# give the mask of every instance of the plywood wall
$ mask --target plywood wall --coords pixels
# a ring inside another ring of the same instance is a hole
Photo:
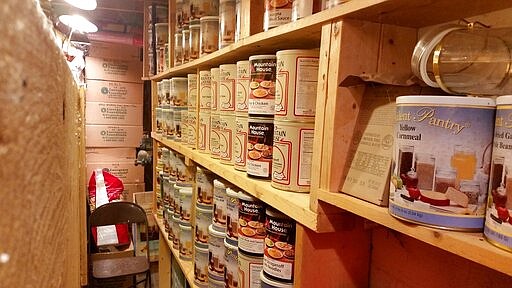
[[[3,0],[0,10],[1,27],[0,32],[0,104],[0,251],[0,277],[0,287],[80,287],[80,214],[82,210],[79,200],[79,186],[81,152],[80,107],[79,96],[63,56],[50,35],[46,20],[34,1],[28,0]]]

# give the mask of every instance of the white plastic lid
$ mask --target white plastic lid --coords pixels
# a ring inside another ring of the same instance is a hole
[[[227,196],[233,198],[237,198],[238,200],[238,192],[233,190],[232,188],[227,188],[226,191]]]
[[[180,224],[179,225],[180,230],[190,231],[192,228],[192,227],[188,225],[184,225]]]
[[[276,55],[254,55],[249,57],[249,61],[263,59],[276,59]]]
[[[195,245],[195,249],[196,253],[199,252],[206,254],[209,252],[208,248],[203,248],[196,246]]]
[[[213,213],[213,206],[210,206],[210,209],[206,209],[202,207],[200,207],[196,205],[196,211],[199,212],[206,214],[207,213]]]
[[[288,216],[279,211],[272,207],[268,206],[266,209],[266,215],[276,218],[284,219],[287,220],[291,221],[292,219]]]
[[[505,96],[500,96],[496,98],[496,105],[508,105],[512,104],[512,95],[503,95]]]
[[[159,27],[168,26],[168,23],[157,23],[156,22],[155,27]]]
[[[179,222],[180,220],[180,215],[178,214],[173,214],[172,219],[173,222]]]
[[[236,69],[236,64],[223,64],[219,66],[219,69],[224,70],[231,70]]]
[[[249,60],[240,60],[242,61],[238,61],[237,60],[236,65],[248,65],[250,64]]]
[[[199,71],[199,74],[202,75],[207,74],[205,75],[211,74],[211,70],[203,70]]]
[[[263,270],[260,273],[260,277],[261,281],[268,285],[272,287],[279,288],[293,288],[293,284],[291,283],[284,283],[275,281],[270,279],[265,276]]]
[[[170,79],[173,81],[188,81],[188,78],[184,77],[174,77]]]
[[[195,74],[187,74],[187,80],[188,78],[197,77],[197,74],[193,73]]]
[[[241,200],[247,201],[251,201],[255,202],[260,200],[242,191],[239,191],[238,194],[238,198]]]
[[[203,16],[205,17],[201,17],[199,21],[203,22],[204,21],[219,21],[220,17],[218,16]]]
[[[494,100],[490,98],[475,97],[457,96],[428,95],[410,95],[408,96],[401,96],[396,98],[396,104],[449,104],[458,105],[481,106],[485,106],[492,107],[496,105]]]
[[[212,68],[210,69],[211,73],[219,73],[219,68],[217,67]]]
[[[230,185],[222,180],[218,179],[214,179],[213,181],[214,187],[218,188],[225,189]]]
[[[217,238],[224,238],[226,234],[225,232],[221,232],[216,230],[213,228],[213,224],[210,224],[208,230],[209,231],[209,235],[210,235]]]
[[[233,251],[237,251],[238,253],[238,246],[233,245],[227,242],[227,238],[225,238],[224,241],[224,246],[228,249]]]

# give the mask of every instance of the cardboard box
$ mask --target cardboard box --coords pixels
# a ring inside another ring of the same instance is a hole
[[[86,63],[85,71],[86,75],[86,79],[99,80],[104,80],[128,82],[138,83],[142,83],[141,77],[143,69],[141,61],[136,61],[124,60],[109,58],[102,58],[86,57],[85,63]]]
[[[148,219],[149,233],[148,235],[149,239],[150,257],[154,257],[158,255],[159,243],[159,232],[157,224],[152,214],[153,196],[153,191],[149,192],[145,192],[137,193],[133,194],[134,202],[139,205],[146,210],[147,217]],[[142,227],[137,226],[134,233],[137,237],[136,238],[135,247],[137,255],[144,255],[145,251],[141,239],[144,239],[145,235],[145,230],[141,229]]]
[[[130,162],[130,161],[134,162],[136,158],[136,148],[86,148],[85,152],[86,156],[86,162],[94,163],[103,162],[110,162],[117,161]]]
[[[86,102],[85,116],[86,124],[98,124],[131,125],[143,125],[143,108],[141,104],[105,103],[107,102]]]
[[[139,165],[135,167],[134,162],[105,162],[103,163],[86,163],[86,172],[87,177],[90,177],[95,169],[102,169],[108,172],[117,177],[125,184],[144,183],[144,167]]]
[[[130,126],[108,125],[86,125],[86,147],[138,147],[142,138],[143,134],[143,126]]]
[[[88,50],[88,56],[98,58],[110,58],[117,59],[134,61],[138,61],[141,59],[142,51],[141,47],[136,46],[119,44],[100,42],[92,42]]]
[[[97,102],[121,103],[138,104],[143,104],[143,84],[124,82],[93,80],[86,80],[87,88],[85,94],[86,101]]]
[[[124,184],[124,190],[121,196],[121,200],[133,202],[135,202],[133,194],[143,192],[145,191],[145,183],[143,182],[144,183],[132,184]]]

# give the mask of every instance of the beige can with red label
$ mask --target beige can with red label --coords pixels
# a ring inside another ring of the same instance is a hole
[[[272,186],[279,189],[297,192],[309,192],[310,188],[310,180],[312,156],[313,151],[314,129],[314,122],[302,122],[280,121],[274,121],[274,128],[273,156],[272,163]]]
[[[209,110],[205,110],[208,112],[200,112],[199,114],[199,118],[198,145],[198,152],[203,153],[210,153],[210,138],[211,120],[210,115],[211,115]]]
[[[267,207],[266,212],[266,218],[265,225],[266,233],[263,266],[263,271],[266,276],[274,280],[292,283],[294,274],[295,244],[295,236],[296,226],[295,221],[284,214],[270,207]]]
[[[187,146],[191,147],[192,149],[196,149],[197,142],[198,116],[197,110],[191,111],[189,109],[187,120],[188,124],[188,128],[187,133],[188,131],[187,142]]]
[[[206,111],[211,109],[212,94],[211,83],[211,71],[205,70],[199,72],[199,107],[200,111]]]
[[[233,157],[233,144],[236,130],[235,119],[235,114],[231,115],[221,115],[220,125],[219,150],[220,162],[223,164],[232,165],[234,164]]]
[[[246,171],[247,140],[248,126],[248,118],[243,116],[237,115],[235,119],[236,131],[233,147],[234,169],[242,171]]]
[[[198,108],[197,102],[198,94],[198,75],[196,74],[187,74],[188,84],[188,95],[187,93],[188,99],[188,109],[191,110],[196,111]]]
[[[217,110],[217,106],[219,94],[219,84],[220,70],[217,66],[217,68],[213,68],[209,71],[211,71],[211,103],[210,107],[212,111],[216,111]]]
[[[230,113],[235,111],[235,84],[237,73],[237,68],[236,64],[226,64],[218,66],[220,70],[219,75],[219,90],[217,109],[221,114]]]
[[[248,101],[250,90],[249,91],[250,79],[250,63],[247,59],[243,61],[239,61],[236,63],[237,69],[236,83],[235,94],[236,95],[235,104],[236,104],[235,109],[236,115],[243,115],[247,116],[248,110]]]
[[[218,159],[220,158],[219,150],[220,128],[220,116],[217,112],[212,110],[211,117],[210,139],[210,150],[211,158]]]
[[[275,102],[275,115],[276,119],[291,120],[291,121],[306,120],[313,121],[315,116],[319,60],[319,50],[283,50],[276,53],[277,59],[277,68]]]

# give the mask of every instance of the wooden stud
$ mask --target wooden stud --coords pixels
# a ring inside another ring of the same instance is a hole
[[[159,282],[161,286],[165,286],[170,287],[171,279],[171,252],[166,240],[167,235],[164,234],[164,231],[160,230],[159,237],[160,235],[159,242],[159,253],[158,270]],[[156,218],[155,216],[155,220],[158,221]]]

